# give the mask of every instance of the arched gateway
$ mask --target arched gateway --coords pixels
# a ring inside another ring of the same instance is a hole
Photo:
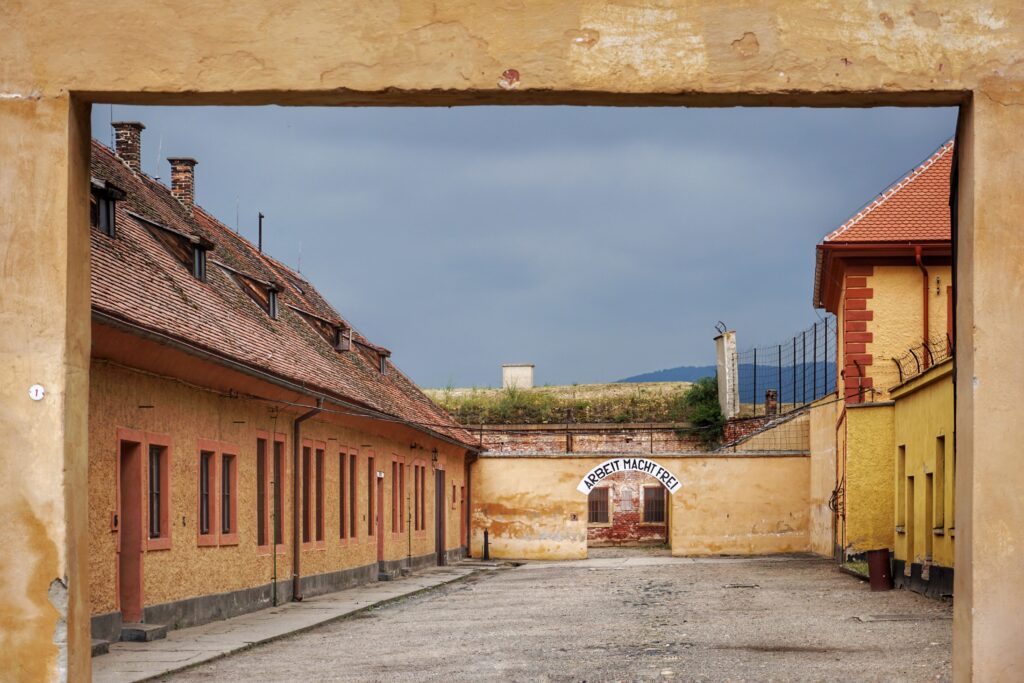
[[[679,479],[663,466],[651,459],[629,456],[610,458],[589,471],[580,482],[577,489],[580,493],[587,494],[602,480],[609,476],[620,472],[631,471],[641,472],[652,476],[671,493],[675,493],[681,486]]]

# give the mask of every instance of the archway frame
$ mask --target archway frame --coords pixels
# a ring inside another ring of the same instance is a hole
[[[1024,472],[1016,453],[1024,427],[1012,414],[1023,398],[1024,355],[1020,352],[1024,313],[1018,303],[1024,266],[1018,231],[1024,220],[1024,70],[1015,55],[1024,54],[1024,7],[1014,0],[939,0],[920,7],[836,4],[826,11],[814,0],[696,2],[667,0],[654,7],[596,0],[539,0],[523,7],[462,0],[324,4],[311,9],[294,0],[252,0],[235,12],[161,0],[143,4],[120,0],[102,4],[58,0],[48,3],[22,3],[0,9],[0,159],[0,246],[4,273],[2,423],[6,438],[0,464],[7,495],[0,499],[0,537],[10,560],[0,562],[0,578],[7,587],[0,609],[21,623],[17,632],[0,633],[0,669],[35,678],[89,678],[88,535],[86,515],[90,325],[88,200],[90,105],[95,102],[212,105],[428,106],[553,104],[640,106],[960,106],[959,163],[956,420],[958,459],[954,667],[956,679],[996,680],[1024,667],[1024,653],[1013,640],[1024,597]],[[28,398],[28,388],[39,383],[46,391],[42,401]]]

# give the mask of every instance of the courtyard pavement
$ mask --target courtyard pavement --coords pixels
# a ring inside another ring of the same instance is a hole
[[[169,676],[171,681],[281,681],[312,680],[397,681],[440,679],[447,681],[514,680],[602,681],[665,680],[764,681],[911,681],[950,680],[952,605],[903,591],[871,593],[867,584],[837,571],[832,562],[810,557],[722,558],[695,559],[594,550],[591,559],[574,562],[530,562],[516,568],[484,572],[266,644]]]
[[[203,662],[209,661],[343,618],[349,617],[369,608],[386,604],[465,578],[482,569],[494,569],[486,564],[470,565],[466,564],[420,571],[407,577],[386,582],[379,582],[307,599],[300,603],[289,603],[244,615],[191,628],[169,631],[166,638],[149,642],[125,642],[111,644],[109,653],[92,658],[93,680],[98,683],[149,680]]]

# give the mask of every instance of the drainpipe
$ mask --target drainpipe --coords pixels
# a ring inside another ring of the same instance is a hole
[[[316,407],[294,419],[293,428],[293,515],[293,570],[292,601],[301,601],[302,597],[300,581],[301,576],[300,565],[300,506],[299,501],[301,489],[300,484],[300,474],[299,461],[301,442],[301,423],[319,414],[323,409],[323,399],[318,397]]]
[[[931,350],[928,346],[929,340],[929,274],[927,268],[923,265],[922,256],[922,247],[918,245],[915,249],[915,261],[922,273],[922,279],[923,287],[922,291],[923,301],[923,342],[926,350],[925,359],[925,368],[929,367],[931,363]]]

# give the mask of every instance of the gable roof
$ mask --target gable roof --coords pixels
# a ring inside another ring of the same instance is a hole
[[[111,183],[127,194],[116,205],[116,237],[112,239],[98,230],[91,230],[91,294],[93,310],[109,318],[137,326],[354,405],[474,449],[476,439],[433,402],[388,360],[389,353],[352,330],[352,350],[339,353],[304,317],[303,312],[351,330],[350,326],[303,276],[265,254],[196,205],[190,212],[159,182],[129,168],[110,149],[93,140],[91,170],[93,178]],[[206,281],[200,281],[161,243],[154,231],[162,230],[210,245]],[[278,316],[274,320],[238,285],[237,277],[278,285]],[[381,363],[386,363],[387,373],[380,372]]]
[[[824,239],[824,243],[868,243],[949,241],[951,237],[950,210],[949,206],[954,141],[950,139],[919,166],[882,192],[879,196]]]
[[[812,306],[826,309],[834,312],[842,269],[834,267],[835,258],[867,257],[869,249],[878,258],[885,251],[891,256],[914,249],[925,250],[928,254],[948,257],[951,249],[951,215],[950,204],[954,149],[954,140],[949,140],[942,145],[920,165],[882,192],[872,201],[839,227],[827,235],[817,246]]]

